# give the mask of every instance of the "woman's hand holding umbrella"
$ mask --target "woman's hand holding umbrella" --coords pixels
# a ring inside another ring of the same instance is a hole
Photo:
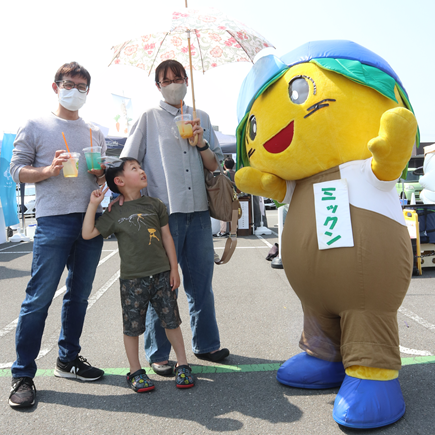
[[[195,118],[193,121],[186,121],[192,125],[193,134],[196,141],[197,138],[196,146],[201,153],[201,157],[203,161],[203,166],[212,172],[217,169],[217,164],[215,156],[213,152],[209,147],[207,142],[203,138],[204,129],[201,127],[199,118]],[[189,142],[192,144],[189,138]]]
[[[189,141],[190,145],[199,147],[200,148],[204,147],[205,145],[203,138],[203,135],[204,131],[200,124],[200,118],[196,118],[191,121],[187,121],[186,123],[188,123],[192,125],[192,127],[193,137],[189,139]]]

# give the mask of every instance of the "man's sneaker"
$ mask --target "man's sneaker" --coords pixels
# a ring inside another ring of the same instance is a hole
[[[190,388],[194,386],[195,382],[191,372],[191,367],[187,365],[183,365],[175,367],[175,375],[176,387],[184,389],[185,388]]]
[[[54,371],[54,375],[58,377],[79,379],[85,381],[94,381],[100,379],[104,375],[104,371],[90,365],[85,358],[81,356],[77,356],[77,357],[74,361],[66,363],[61,362],[59,358],[57,358],[56,366]]]
[[[146,374],[145,370],[140,369],[132,374],[128,373],[126,377],[128,385],[136,392],[139,393],[155,390],[155,387],[153,383]]]
[[[12,383],[11,392],[9,398],[9,405],[12,407],[29,407],[35,405],[36,393],[36,389],[33,382],[32,378],[26,377],[20,378],[13,378]]]

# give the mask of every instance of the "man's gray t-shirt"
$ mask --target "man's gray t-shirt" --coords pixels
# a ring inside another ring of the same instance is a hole
[[[60,215],[86,212],[91,192],[99,187],[95,176],[88,173],[83,148],[90,147],[90,130],[92,130],[92,146],[102,146],[102,156],[106,155],[106,146],[104,136],[97,126],[85,122],[81,117],[77,120],[65,120],[51,113],[47,116],[29,120],[18,131],[14,144],[13,156],[11,160],[10,171],[15,182],[19,183],[19,172],[23,166],[43,167],[51,165],[57,150],[67,149],[61,132],[64,133],[70,151],[80,153],[78,172],[78,177],[72,178],[64,178],[62,169],[60,175],[35,183],[36,199],[36,217]],[[102,211],[100,206],[98,212]]]
[[[187,139],[181,139],[174,121],[174,117],[180,114],[181,110],[161,101],[159,107],[150,109],[143,113],[133,126],[122,152],[121,157],[134,157],[140,162],[147,175],[148,185],[143,193],[161,199],[168,209],[168,213],[190,213],[208,210],[208,205],[204,179],[203,162],[197,147],[190,145]],[[207,113],[197,109],[197,115],[204,130],[204,138],[208,141],[210,148],[216,155],[219,161],[223,161],[223,155]],[[192,114],[192,108],[183,104],[183,113]]]

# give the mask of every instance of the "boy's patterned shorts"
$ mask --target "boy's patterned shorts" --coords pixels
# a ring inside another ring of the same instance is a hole
[[[124,335],[136,337],[144,333],[145,329],[145,320],[149,302],[155,310],[160,320],[162,327],[166,329],[176,329],[181,323],[177,302],[177,292],[171,290],[170,281],[170,272],[166,271],[145,278],[127,279],[120,278],[120,287]]]

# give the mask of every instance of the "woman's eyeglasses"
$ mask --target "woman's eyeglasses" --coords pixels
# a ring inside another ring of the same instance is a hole
[[[162,87],[166,87],[171,84],[173,83],[180,84],[184,83],[186,79],[186,77],[184,78],[179,77],[172,80],[164,80],[160,82],[156,82]]]

